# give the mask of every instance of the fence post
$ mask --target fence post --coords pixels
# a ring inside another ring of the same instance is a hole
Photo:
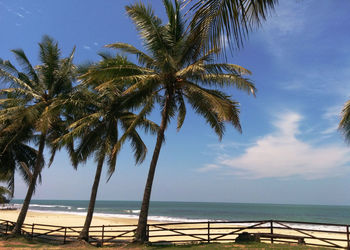
[[[103,246],[104,240],[104,227],[106,226],[102,225],[102,234],[101,247]]]
[[[350,238],[349,232],[350,234],[349,230],[349,226],[348,224],[346,228],[347,230],[347,249],[350,249],[350,241],[349,236]]]
[[[33,222],[32,227],[31,234],[31,238],[35,237],[34,236],[34,229],[35,225]]]
[[[270,220],[270,226],[271,240],[272,245],[274,243],[273,234],[273,220]]]
[[[5,235],[7,235],[8,229],[8,221],[6,221],[6,228]]]
[[[208,226],[207,230],[208,228],[207,233],[208,238],[207,239],[208,243],[210,243],[210,221],[208,221],[207,226]]]
[[[146,233],[146,239],[149,243],[149,224],[147,224]]]
[[[67,227],[65,227],[64,236],[64,240],[63,244],[66,244],[66,239]]]

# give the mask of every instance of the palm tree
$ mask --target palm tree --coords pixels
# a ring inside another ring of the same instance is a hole
[[[147,52],[141,51],[131,45],[123,43],[117,43],[106,46],[137,56],[140,66],[133,65],[128,67],[111,67],[104,70],[103,74],[115,75],[115,81],[122,79],[132,79],[133,83],[124,93],[148,90],[149,105],[156,101],[160,103],[161,113],[161,122],[150,166],[144,193],[138,225],[135,235],[135,242],[146,242],[146,231],[148,212],[152,186],[159,154],[164,140],[164,134],[170,120],[177,115],[177,130],[181,128],[186,115],[186,103],[190,104],[196,113],[204,117],[206,121],[214,130],[221,140],[224,133],[226,121],[241,131],[239,119],[239,103],[232,100],[230,96],[219,90],[220,87],[236,87],[254,95],[255,87],[250,81],[241,75],[251,73],[242,67],[232,64],[214,63],[214,58],[221,51],[217,49],[211,50],[205,53],[203,49],[202,37],[206,34],[197,30],[192,31],[184,29],[185,25],[180,12],[180,4],[176,0],[174,6],[170,0],[163,0],[169,23],[163,26],[161,19],[155,16],[152,9],[140,3],[130,5],[126,7],[127,12],[135,24],[142,38]],[[122,72],[123,76],[117,75]]]
[[[114,58],[104,56],[104,59],[97,65],[93,66],[82,76],[83,82],[79,89],[67,102],[71,111],[76,114],[75,120],[68,128],[68,133],[60,138],[61,144],[70,143],[75,139],[78,139],[78,144],[71,158],[74,166],[81,162],[85,162],[89,156],[93,154],[97,164],[95,176],[84,226],[79,236],[81,240],[89,241],[89,230],[93,216],[96,198],[102,170],[104,162],[107,161],[108,165],[109,179],[115,170],[117,155],[120,150],[123,143],[119,141],[120,130],[124,131],[123,139],[129,139],[134,152],[134,157],[137,164],[142,162],[146,155],[147,149],[136,129],[138,127],[144,128],[147,131],[156,132],[158,128],[156,124],[144,118],[144,114],[136,115],[130,111],[138,105],[140,96],[132,94],[123,94],[123,84],[118,84],[110,85],[109,88],[103,88],[106,76],[105,74],[102,81],[91,80],[90,76],[96,76],[96,72],[102,71],[107,67],[117,67],[131,65],[125,58],[118,56]]]
[[[206,49],[225,47],[226,40],[231,48],[234,46],[230,43],[233,39],[233,45],[239,48],[243,46],[243,42],[253,28],[261,24],[278,3],[278,0],[183,0],[191,6],[189,11],[193,17],[191,24],[192,28],[202,30],[208,35],[203,37],[205,39]]]
[[[0,110],[0,124],[5,120],[11,121],[6,126],[7,131],[16,131],[18,126],[30,127],[33,131],[33,139],[38,145],[38,150],[33,172],[30,181],[29,187],[15,226],[13,230],[13,234],[20,234],[29,206],[38,178],[44,165],[44,160],[43,153],[49,137],[52,132],[56,133],[55,129],[56,125],[60,120],[60,111],[58,108],[51,110],[50,106],[54,104],[56,100],[65,96],[71,91],[75,68],[72,62],[73,61],[74,49],[68,58],[60,59],[61,53],[57,43],[50,37],[44,36],[39,46],[40,50],[39,55],[42,64],[39,65],[34,68],[29,61],[23,50],[19,49],[12,51],[15,55],[18,62],[22,67],[22,71],[17,70],[15,66],[8,61],[1,61],[0,68],[0,78],[5,84],[7,88],[2,88],[0,91],[1,96],[8,94],[7,103],[11,103],[10,107]]]

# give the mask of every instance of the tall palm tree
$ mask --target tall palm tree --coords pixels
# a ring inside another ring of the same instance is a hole
[[[221,51],[217,49],[211,50],[205,53],[203,49],[202,37],[206,34],[197,30],[186,30],[184,21],[180,12],[180,4],[176,0],[174,6],[170,0],[163,0],[169,23],[163,26],[161,19],[155,16],[152,9],[140,3],[127,6],[126,11],[135,24],[147,52],[141,51],[129,44],[119,43],[108,45],[108,47],[118,49],[126,53],[138,56],[139,66],[122,67],[105,69],[102,73],[111,75],[115,74],[115,80],[122,79],[129,79],[134,82],[124,93],[148,90],[150,103],[157,101],[160,105],[161,111],[161,122],[150,166],[141,208],[137,230],[135,236],[135,241],[142,242],[147,241],[146,232],[147,219],[152,186],[159,154],[164,140],[164,134],[170,120],[177,115],[177,126],[178,130],[182,127],[186,114],[186,104],[190,104],[196,113],[204,117],[206,121],[214,130],[221,140],[224,133],[226,121],[241,131],[239,119],[239,103],[232,100],[230,96],[219,90],[220,87],[236,87],[254,95],[255,87],[250,81],[242,76],[251,72],[235,64],[215,63],[214,58]],[[116,73],[124,72],[122,77]]]
[[[140,127],[155,134],[159,127],[154,123],[146,119],[143,114],[137,115],[130,111],[138,105],[140,97],[133,93],[127,94],[123,93],[124,83],[111,85],[107,88],[103,88],[103,84],[108,76],[105,75],[103,80],[91,80],[90,76],[96,76],[95,71],[102,71],[107,67],[124,67],[131,64],[125,58],[118,56],[114,58],[105,56],[103,60],[97,65],[93,66],[82,76],[83,82],[79,89],[67,102],[72,114],[76,114],[75,120],[68,128],[69,132],[58,140],[62,143],[72,143],[73,139],[78,139],[78,144],[71,156],[74,167],[81,162],[85,162],[89,156],[93,154],[97,164],[95,176],[84,226],[79,236],[81,240],[89,241],[89,230],[93,216],[96,198],[102,170],[104,162],[107,161],[108,165],[109,178],[113,174],[116,164],[117,155],[121,148],[122,144],[119,140],[119,135],[126,139],[129,139],[134,152],[134,157],[137,164],[142,162],[146,155],[147,149],[136,129]],[[120,133],[124,130],[124,136]]]
[[[230,47],[235,47],[239,48],[243,46],[243,42],[253,28],[261,24],[278,3],[278,0],[183,0],[185,3],[190,5],[190,13],[193,18],[191,24],[192,28],[202,30],[208,35],[203,37],[205,39],[206,49],[217,48],[221,48],[225,46],[226,41],[228,41]]]
[[[55,128],[55,124],[59,122],[60,118],[60,111],[58,108],[51,111],[50,107],[57,100],[68,94],[71,90],[74,77],[75,68],[73,62],[74,49],[68,58],[60,59],[61,53],[57,43],[50,37],[44,36],[41,43],[39,43],[39,55],[41,64],[35,67],[32,66],[22,49],[12,50],[23,71],[20,71],[12,64],[8,61],[1,61],[0,68],[0,79],[5,83],[5,87],[0,90],[0,96],[8,94],[7,102],[12,104],[10,107],[0,110],[0,124],[5,120],[11,121],[5,128],[10,131],[16,131],[17,126],[31,127],[34,135],[33,139],[38,145],[38,152],[30,182],[16,225],[13,230],[13,234],[20,234],[38,178],[44,165],[44,160],[43,153],[48,137]]]

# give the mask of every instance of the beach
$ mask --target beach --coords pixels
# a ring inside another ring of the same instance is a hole
[[[27,224],[47,224],[61,226],[80,226],[84,225],[85,218],[84,214],[76,214],[60,212],[31,211],[28,211],[25,222]],[[92,222],[92,226],[111,225],[119,224],[128,225],[137,225],[137,219],[125,218],[106,217],[94,216]],[[0,212],[0,219],[7,220],[15,222],[20,210],[4,210]]]
[[[207,239],[208,226],[207,222],[196,222],[178,225],[174,224],[166,225],[159,225],[167,222],[153,221],[149,221],[149,224],[157,224],[157,226],[150,226],[151,234],[150,242],[171,241],[198,242],[202,239]],[[39,224],[52,225],[64,227],[81,227],[84,223],[85,217],[83,213],[79,214],[61,212],[43,211],[28,211],[25,223],[28,224],[29,233],[31,224]],[[91,226],[97,226],[91,230],[96,230],[94,234],[97,238],[101,238],[101,230],[103,224],[104,228],[104,234],[105,240],[117,234],[112,230],[131,230],[123,239],[130,240],[134,236],[131,231],[136,228],[137,218],[122,218],[107,216],[94,216],[92,222]],[[238,223],[210,222],[210,235],[212,242],[218,241],[217,237],[224,241],[233,241],[237,235],[231,233],[242,227],[248,227],[240,232],[259,233],[270,233],[269,222],[254,228],[248,228],[256,223]],[[302,237],[313,237],[313,239],[305,239],[306,243],[319,244],[327,244],[327,242],[318,240],[319,237],[331,239],[346,239],[346,235],[336,233],[336,231],[344,231],[340,229],[328,227],[328,230],[335,230],[335,233],[327,232],[313,232],[318,226],[311,228],[311,231],[303,231],[307,234],[296,230],[284,229],[279,229],[277,223],[275,223],[274,233]],[[0,219],[14,222],[17,218],[19,210],[13,211],[0,211]],[[35,233],[43,233],[39,230],[46,230],[50,227],[41,227],[37,225],[34,230]],[[329,242],[345,246],[346,242],[330,241]],[[296,240],[285,240],[296,243]],[[63,230],[57,233],[63,235]],[[119,226],[121,227],[110,227],[111,225]],[[300,228],[301,226],[294,225],[294,227]],[[79,233],[71,231],[74,235]],[[270,242],[269,239],[264,242]],[[258,228],[261,226],[266,228]]]

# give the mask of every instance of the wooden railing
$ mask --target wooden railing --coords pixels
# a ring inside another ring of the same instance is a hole
[[[197,222],[175,223],[160,223],[147,225],[147,233],[150,244],[172,244],[233,242],[239,234],[246,232],[257,236],[262,242],[281,243],[302,243],[306,245],[350,249],[350,240],[349,225],[302,222],[290,221],[265,220],[263,221],[217,221]],[[68,227],[51,225],[37,224],[24,224],[22,228],[22,234],[28,237],[63,244],[76,241],[82,228],[81,226],[72,226]],[[103,225],[101,226],[91,226],[89,233],[89,242],[99,246],[133,241],[136,225]],[[3,220],[0,219],[0,235],[6,236],[10,234],[15,224],[14,222]]]

